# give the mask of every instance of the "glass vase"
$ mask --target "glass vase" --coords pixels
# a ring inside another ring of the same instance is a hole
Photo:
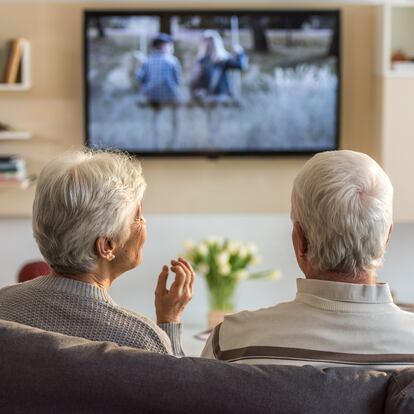
[[[220,287],[216,289],[209,289],[210,311],[230,311],[234,310],[234,295],[235,287],[232,289],[224,289]]]
[[[211,329],[223,321],[226,314],[234,313],[235,309],[234,302],[234,296],[236,285],[236,283],[232,283],[230,284],[215,286],[212,289],[209,285],[209,294],[210,310],[208,316],[208,328]]]

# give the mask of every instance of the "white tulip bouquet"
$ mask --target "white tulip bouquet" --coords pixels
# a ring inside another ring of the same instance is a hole
[[[209,291],[210,297],[210,309],[216,311],[229,311],[234,310],[233,298],[235,289],[239,281],[248,279],[251,280],[264,278],[277,279],[280,277],[280,272],[273,270],[262,271],[253,273],[249,271],[249,266],[261,263],[261,258],[257,254],[257,247],[253,244],[242,244],[241,242],[228,240],[215,237],[210,237],[196,244],[191,241],[185,242],[185,258],[190,261],[195,271],[200,273],[205,277]]]

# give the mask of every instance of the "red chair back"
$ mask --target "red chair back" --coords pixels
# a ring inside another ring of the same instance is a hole
[[[47,263],[42,261],[38,261],[36,262],[30,262],[24,265],[20,270],[18,274],[18,281],[19,283],[31,280],[36,278],[36,277],[48,275],[50,274],[51,270]]]

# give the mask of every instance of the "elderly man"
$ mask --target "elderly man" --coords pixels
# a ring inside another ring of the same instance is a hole
[[[161,33],[152,41],[153,51],[146,61],[139,70],[137,74],[137,78],[141,84],[143,89],[143,93],[146,98],[147,102],[153,113],[152,126],[153,129],[152,134],[153,144],[155,148],[160,148],[166,145],[162,136],[161,131],[160,119],[161,111],[165,108],[171,108],[171,138],[167,146],[171,146],[177,137],[178,120],[177,113],[177,109],[180,102],[180,89],[182,81],[182,69],[179,60],[173,55],[174,51],[173,38],[165,33]]]
[[[144,92],[151,106],[155,109],[160,109],[161,105],[176,104],[180,101],[181,65],[177,58],[173,55],[174,49],[172,37],[161,32],[152,42],[153,52],[148,59],[143,65],[138,72],[137,77],[143,86]]]
[[[376,282],[376,271],[381,264],[392,227],[392,207],[393,189],[389,179],[380,166],[367,155],[351,151],[335,151],[318,154],[308,161],[295,179],[292,195],[291,216],[293,223],[292,240],[297,262],[306,279],[297,279],[297,294],[295,300],[272,307],[251,312],[246,311],[226,317],[223,323],[215,328],[201,356],[223,360],[255,363],[300,365],[311,364],[323,366],[336,365],[365,365],[387,367],[414,365],[414,314],[403,311],[394,305],[388,284]]]

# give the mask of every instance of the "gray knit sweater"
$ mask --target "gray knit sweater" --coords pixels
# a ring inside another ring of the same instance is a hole
[[[11,285],[0,289],[0,319],[12,321],[46,330],[96,341],[109,341],[122,345],[164,354],[183,355],[181,344],[181,324],[162,324],[158,326],[148,318],[134,312],[119,307],[111,298],[105,290],[91,284],[62,277],[43,276],[24,283]]]

